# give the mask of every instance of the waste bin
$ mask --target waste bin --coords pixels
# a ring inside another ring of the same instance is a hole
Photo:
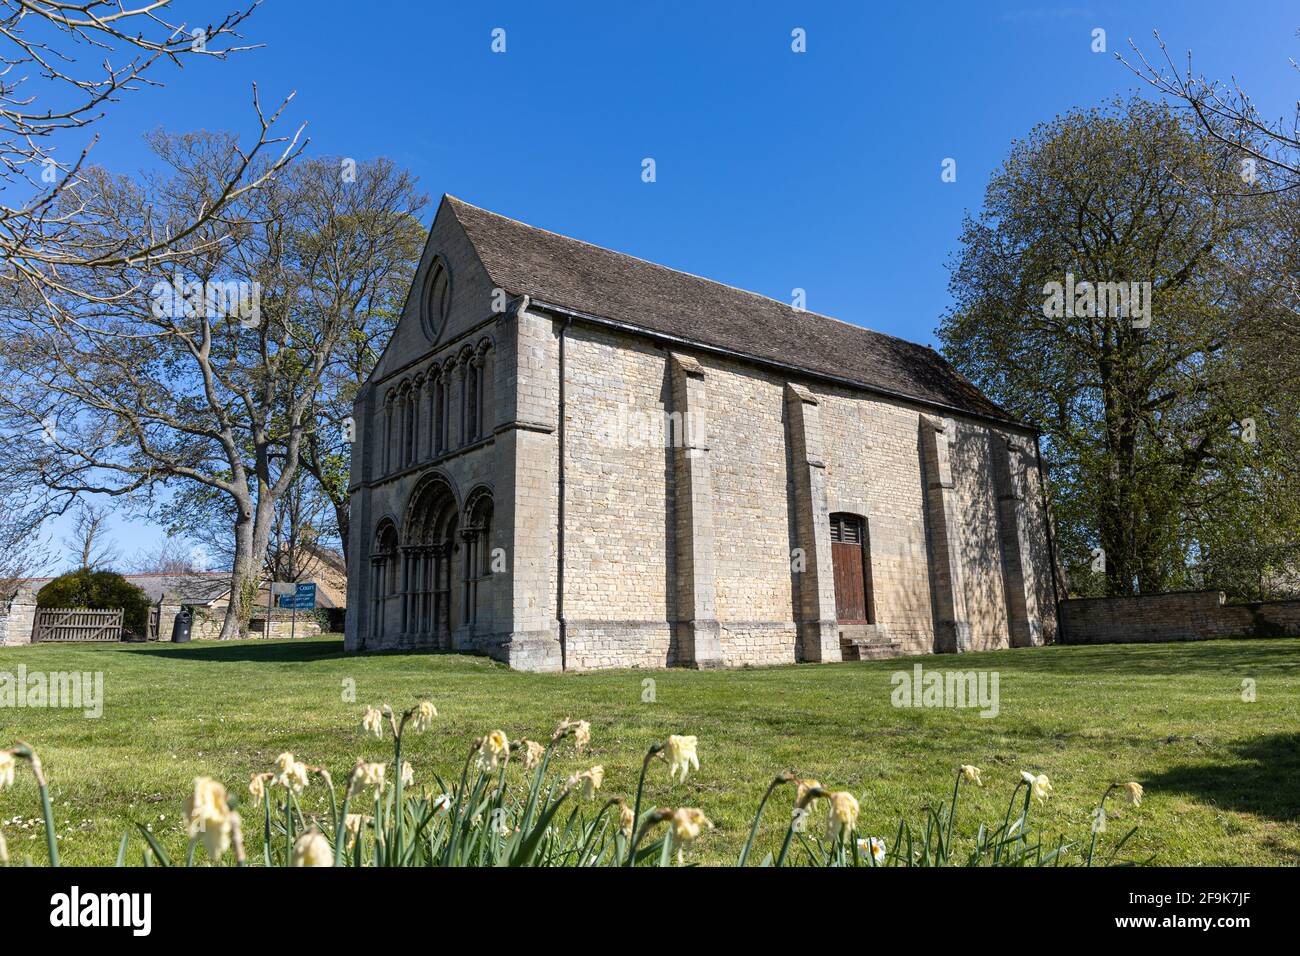
[[[174,643],[184,643],[190,641],[192,619],[191,612],[187,609],[182,609],[177,615],[174,622],[171,640]]]

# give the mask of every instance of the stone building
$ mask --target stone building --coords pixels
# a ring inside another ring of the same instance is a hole
[[[1033,645],[1052,639],[1057,624],[1052,546],[1034,433],[984,397],[931,349],[532,227],[445,196],[395,334],[355,404],[347,644],[352,651],[424,647],[482,652],[527,670],[778,664]]]

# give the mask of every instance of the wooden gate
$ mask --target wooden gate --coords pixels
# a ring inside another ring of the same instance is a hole
[[[124,609],[109,610],[37,608],[31,642],[98,642],[119,641],[122,637],[124,618]]]

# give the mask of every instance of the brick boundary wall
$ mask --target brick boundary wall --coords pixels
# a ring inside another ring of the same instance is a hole
[[[1300,600],[1226,604],[1224,593],[1215,591],[1190,591],[1132,597],[1070,599],[1061,602],[1061,644],[1150,643],[1237,638],[1300,637]]]

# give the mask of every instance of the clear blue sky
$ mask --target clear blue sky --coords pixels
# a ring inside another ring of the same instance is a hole
[[[815,2],[467,3],[266,0],[243,31],[264,49],[159,74],[167,85],[132,95],[115,112],[92,156],[100,163],[126,173],[147,162],[140,135],[151,127],[249,130],[249,86],[257,80],[265,104],[298,92],[283,122],[286,133],[305,120],[312,152],[361,158],[384,155],[413,170],[432,199],[445,192],[533,224],[787,301],[795,286],[807,290],[807,308],[928,344],[948,303],[946,262],[955,249],[962,214],[979,208],[985,183],[1015,137],[1069,109],[1146,87],[1112,56],[1133,38],[1154,55],[1153,29],[1159,29],[1179,61],[1190,48],[1198,71],[1238,79],[1268,115],[1279,116],[1294,104],[1300,83],[1287,58],[1300,58],[1300,6],[1292,0],[1261,0],[1247,5],[1218,2],[918,3]],[[123,519],[116,534],[127,555],[158,538],[159,530]],[[951,156],[957,162],[957,182],[941,182],[941,162]],[[806,29],[807,53],[791,52],[791,30]],[[181,4],[181,11],[226,9],[222,0]],[[1108,53],[1092,53],[1092,30],[1106,30]],[[656,160],[657,183],[642,183],[641,162]],[[491,52],[493,29],[506,30],[506,53]]]

